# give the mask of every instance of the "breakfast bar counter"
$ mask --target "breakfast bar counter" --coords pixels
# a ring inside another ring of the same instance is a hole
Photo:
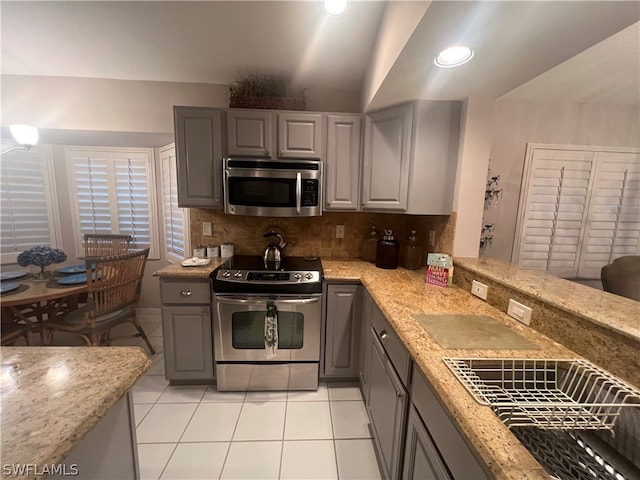
[[[59,466],[78,445],[96,426],[103,417],[122,399],[126,400],[127,393],[150,366],[151,362],[140,347],[2,347],[0,351],[1,359],[0,383],[3,478],[39,478],[52,466]],[[79,463],[78,473],[83,479],[83,465]],[[13,472],[13,468],[23,469],[23,473]],[[65,466],[68,475],[70,466]]]

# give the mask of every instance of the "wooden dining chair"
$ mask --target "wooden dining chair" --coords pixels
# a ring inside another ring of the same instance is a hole
[[[127,254],[132,240],[132,235],[108,234],[84,234],[84,243],[85,257],[101,257],[115,255]]]
[[[87,303],[79,309],[59,315],[45,323],[50,344],[56,332],[65,332],[81,336],[89,346],[109,345],[114,341],[137,337],[142,337],[152,355],[156,353],[143,329],[137,321],[135,307],[139,299],[146,262],[149,252],[149,248],[124,255],[86,258],[85,262],[89,278],[87,285]],[[111,329],[126,322],[133,323],[136,333],[115,337],[111,337]]]
[[[16,340],[20,338],[24,339],[26,345],[31,346],[30,332],[31,334],[34,330],[34,324],[19,320],[8,309],[2,308],[2,320],[0,324],[0,345],[14,345]]]

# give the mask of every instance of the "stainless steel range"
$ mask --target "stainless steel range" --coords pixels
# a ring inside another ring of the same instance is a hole
[[[323,276],[321,262],[318,258],[285,257],[278,270],[267,269],[262,258],[258,256],[235,256],[213,272],[214,308],[214,347],[218,390],[224,391],[277,390],[315,390],[318,386],[320,347],[322,280]]]

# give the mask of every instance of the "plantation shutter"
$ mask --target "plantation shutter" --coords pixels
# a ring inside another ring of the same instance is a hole
[[[519,218],[519,228],[520,234],[516,262],[523,267],[546,271],[561,277],[576,277],[579,261],[581,237],[585,223],[592,164],[595,157],[595,152],[535,148],[531,153],[525,180],[524,202],[521,199],[521,212]]]
[[[187,256],[185,252],[186,236],[187,235],[188,209],[178,208],[177,185],[177,169],[175,147],[173,144],[160,150],[160,159],[162,175],[162,196],[164,217],[164,231],[166,250],[167,255],[175,255],[179,261]]]
[[[588,217],[579,268],[577,275],[580,278],[599,278],[601,267],[623,255],[640,255],[640,155],[632,153],[598,152]]]
[[[51,176],[51,161],[50,150],[44,146],[38,146],[28,150],[16,150],[3,155],[0,160],[0,246],[3,263],[15,262],[16,254],[37,245],[59,247],[59,241],[56,237],[56,210],[57,200]]]
[[[71,192],[78,257],[83,255],[81,240],[86,233],[105,233],[128,234],[133,236],[132,248],[151,248],[149,258],[158,258],[155,205],[153,185],[152,152],[146,149],[133,150],[125,149],[80,149],[70,146],[66,151],[67,162],[72,182]]]

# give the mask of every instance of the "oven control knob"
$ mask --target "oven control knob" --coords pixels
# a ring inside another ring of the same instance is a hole
[[[229,278],[231,275],[230,271],[227,270],[222,272],[222,277],[225,278]]]
[[[295,274],[294,272],[294,278],[297,280],[301,279],[302,275],[300,272],[296,272]]]
[[[237,278],[243,277],[242,276],[242,272],[238,271],[234,273],[234,277]]]
[[[305,275],[306,279],[311,280],[313,278],[313,274],[310,272],[309,272]]]

